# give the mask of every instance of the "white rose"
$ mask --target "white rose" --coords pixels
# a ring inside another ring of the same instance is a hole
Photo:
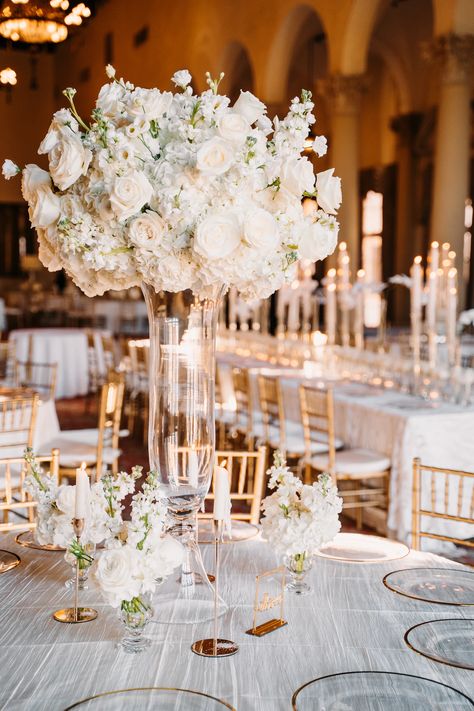
[[[276,249],[280,241],[280,238],[277,221],[269,212],[261,208],[257,208],[248,214],[244,220],[243,230],[245,239],[249,245],[262,252],[270,251]]]
[[[37,228],[38,244],[38,256],[42,264],[51,272],[59,271],[62,267],[62,266],[55,243],[57,238],[54,234],[54,228],[50,228],[46,229]]]
[[[166,230],[166,224],[162,218],[155,212],[148,210],[143,214],[134,219],[129,226],[129,231],[128,235],[131,242],[137,247],[152,251],[159,245]]]
[[[133,551],[126,546],[121,548],[113,549],[104,551],[99,558],[95,575],[103,593],[113,607],[118,607],[123,600],[130,600],[134,597],[140,594],[140,582],[133,578],[134,560]]]
[[[192,76],[188,70],[180,70],[175,72],[171,80],[177,87],[184,89],[190,84],[192,80]]]
[[[283,163],[280,175],[281,185],[290,192],[300,198],[304,192],[312,192],[314,188],[315,177],[312,165],[306,157],[301,158],[291,159]]]
[[[56,503],[58,507],[63,513],[67,515],[72,519],[74,515],[75,509],[75,505],[76,487],[71,485],[63,485],[59,487],[56,499]]]
[[[128,113],[133,117],[137,117],[144,118],[148,120],[157,119],[161,117],[170,107],[173,97],[172,92],[161,92],[157,89],[149,89],[135,88],[130,97],[130,102],[127,106]]]
[[[110,201],[113,212],[120,221],[124,221],[141,210],[144,205],[149,202],[153,193],[152,187],[144,174],[137,171],[133,171],[123,176],[116,176],[110,197]]]
[[[40,145],[38,151],[39,154],[46,154],[50,152],[54,146],[60,139],[63,134],[77,135],[79,128],[78,122],[73,116],[69,109],[62,109],[54,113],[53,118],[47,133]]]
[[[196,160],[196,166],[203,174],[211,176],[224,174],[229,169],[233,161],[234,153],[231,144],[224,140],[216,137],[209,140],[202,144],[197,153]]]
[[[39,187],[29,200],[29,214],[31,225],[37,228],[46,228],[58,220],[60,213],[60,200],[58,196],[53,193],[49,186],[44,185]]]
[[[300,238],[298,251],[300,259],[307,259],[311,261],[315,261],[324,259],[329,255],[333,253],[336,247],[339,225],[334,219],[326,224],[322,224],[322,221],[311,222],[307,221],[305,226],[302,231]]]
[[[53,515],[53,545],[68,548],[74,538],[74,534],[72,522],[72,516],[64,514],[56,514]]]
[[[103,112],[104,116],[111,117],[116,117],[118,113],[120,113],[122,109],[121,103],[124,96],[125,91],[122,85],[118,82],[113,82],[103,85],[100,89],[96,103],[96,107],[100,109]]]
[[[247,120],[249,124],[253,124],[257,120],[266,113],[266,105],[262,102],[250,92],[246,91],[241,91],[240,95],[233,107],[234,111],[240,114]]]
[[[229,112],[222,115],[218,122],[217,128],[221,137],[230,143],[238,145],[244,143],[250,131],[250,125],[246,119],[241,114],[234,112]]]
[[[341,180],[337,177],[333,177],[334,169],[331,169],[318,173],[316,177],[316,181],[317,201],[319,206],[328,214],[335,214],[340,206],[342,199]]]
[[[31,200],[39,187],[44,186],[51,187],[51,178],[48,172],[40,168],[34,164],[27,164],[24,169],[22,175],[22,181],[21,188],[23,197],[27,201]]]
[[[236,215],[229,212],[220,212],[208,215],[198,226],[195,233],[194,242],[194,251],[206,259],[213,260],[225,258],[232,254],[238,247],[241,242],[241,227],[238,219]]]
[[[91,151],[85,148],[79,135],[72,133],[70,134],[62,134],[59,140],[49,152],[49,171],[54,182],[60,190],[66,190],[78,180],[81,176],[86,174],[92,157]]]
[[[2,166],[2,173],[5,179],[9,180],[20,172],[20,168],[12,161],[10,159],[6,159]]]

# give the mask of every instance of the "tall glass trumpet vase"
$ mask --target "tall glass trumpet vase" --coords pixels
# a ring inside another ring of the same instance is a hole
[[[210,487],[213,473],[215,442],[215,348],[217,322],[223,290],[215,288],[206,298],[198,298],[190,291],[172,293],[156,292],[152,286],[144,284],[142,287],[147,305],[150,328],[149,413],[149,454],[151,470],[156,471],[168,509],[169,532],[185,546],[185,556],[180,577],[172,576],[160,589],[156,604],[155,620],[170,623],[194,623],[212,619],[214,614],[214,592],[205,570],[197,541],[197,514]],[[220,600],[220,615],[225,611],[225,604]]]

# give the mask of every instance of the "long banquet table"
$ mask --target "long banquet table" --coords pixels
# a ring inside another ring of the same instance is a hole
[[[259,639],[244,634],[251,625],[256,574],[275,568],[278,562],[270,547],[259,539],[222,546],[222,594],[230,609],[220,620],[221,635],[237,642],[241,649],[235,656],[216,660],[197,657],[189,650],[192,642],[212,634],[210,625],[168,625],[151,623],[147,629],[153,645],[140,656],[128,655],[115,647],[122,630],[114,611],[104,605],[94,585],[82,595],[82,604],[90,604],[100,612],[96,621],[75,626],[58,623],[52,619],[52,611],[70,604],[71,593],[63,587],[69,571],[61,553],[32,550],[18,546],[10,534],[2,538],[1,547],[17,552],[23,560],[20,566],[0,576],[0,666],[1,672],[0,707],[12,711],[58,711],[79,700],[106,690],[153,686],[178,687],[202,691],[225,700],[239,711],[289,711],[293,692],[307,681],[332,673],[361,670],[393,671],[421,676],[448,684],[470,697],[474,696],[474,672],[435,663],[410,650],[403,640],[405,631],[417,623],[435,619],[472,617],[472,608],[425,603],[397,595],[383,586],[382,577],[393,570],[412,567],[467,568],[429,553],[413,552],[403,559],[374,564],[357,564],[317,558],[308,578],[314,589],[311,595],[296,599],[287,593],[284,613],[289,625]],[[212,570],[212,547],[202,546],[208,570]],[[161,604],[157,593],[154,604]]]

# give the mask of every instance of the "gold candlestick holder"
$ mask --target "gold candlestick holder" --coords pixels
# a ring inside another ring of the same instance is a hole
[[[200,656],[213,658],[230,656],[235,654],[239,649],[238,645],[232,641],[224,639],[218,638],[218,604],[219,590],[220,568],[220,545],[222,538],[222,521],[214,521],[214,540],[215,562],[214,597],[213,637],[196,641],[192,644],[191,648],[194,653]]]
[[[97,618],[98,613],[95,609],[88,607],[79,607],[78,603],[79,591],[79,559],[76,562],[76,570],[74,592],[74,606],[71,608],[66,608],[58,610],[53,613],[53,618],[57,621],[64,623],[69,623],[76,624],[91,621]],[[73,518],[73,530],[79,544],[84,528],[84,519]]]

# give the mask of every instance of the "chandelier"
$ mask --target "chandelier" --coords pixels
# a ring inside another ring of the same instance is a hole
[[[14,42],[20,41],[31,44],[58,43],[64,41],[68,35],[68,27],[81,25],[84,19],[90,17],[92,10],[83,2],[72,2],[68,0],[6,0],[0,3],[0,35]]]

